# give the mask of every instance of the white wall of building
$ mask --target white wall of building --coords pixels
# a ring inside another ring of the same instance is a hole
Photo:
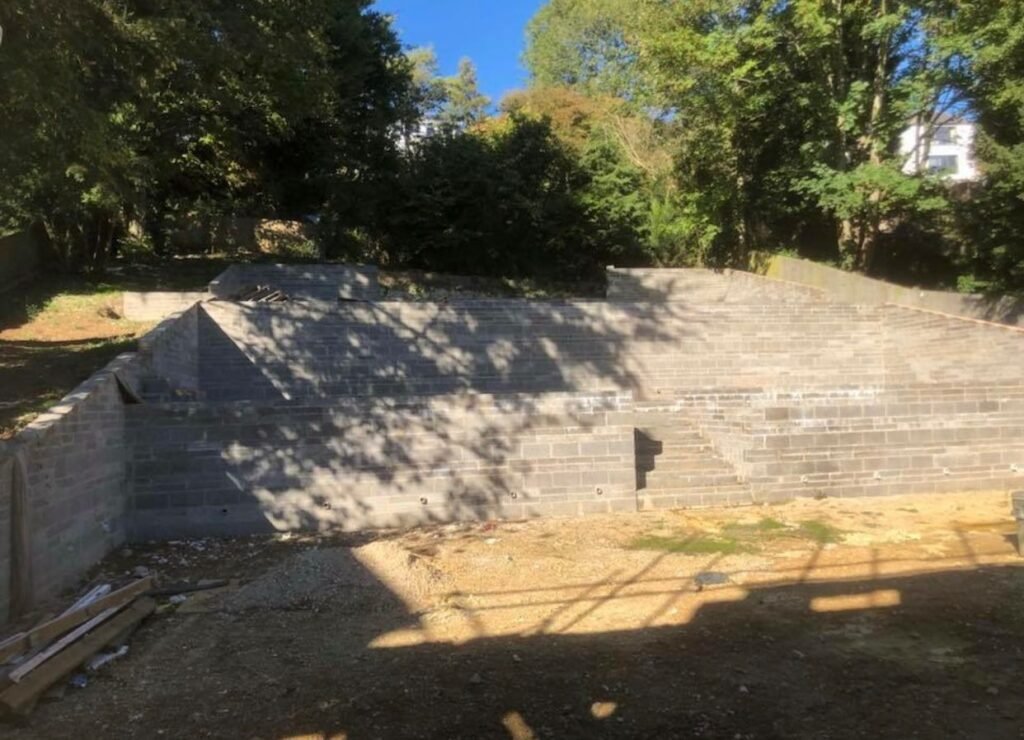
[[[952,181],[968,181],[977,179],[979,175],[973,153],[973,145],[975,130],[974,124],[966,121],[953,121],[939,125],[929,146],[923,139],[926,128],[915,124],[903,131],[900,140],[900,153],[906,157],[903,171],[908,174],[925,171],[932,171]]]

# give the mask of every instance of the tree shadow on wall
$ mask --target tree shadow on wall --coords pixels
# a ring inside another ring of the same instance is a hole
[[[652,348],[676,341],[698,322],[681,303],[616,305],[593,301],[481,301],[430,304],[370,303],[204,304],[199,315],[200,403],[139,406],[130,410],[135,456],[133,467],[136,516],[141,536],[180,536],[194,532],[236,534],[273,529],[349,528],[497,517],[519,518],[535,514],[636,509],[632,420],[626,417],[629,394],[643,386],[642,371],[626,348],[641,342]]]

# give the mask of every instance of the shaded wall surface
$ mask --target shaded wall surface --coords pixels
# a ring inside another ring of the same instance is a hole
[[[75,584],[87,569],[126,538],[129,502],[126,463],[129,456],[125,443],[125,401],[117,379],[130,384],[137,376],[137,366],[131,355],[118,358],[29,425],[15,440],[0,447],[0,542],[0,617],[6,615],[10,604],[14,532],[19,526],[29,539],[30,570],[29,602],[50,597]],[[21,521],[14,521],[12,464],[15,455],[21,455],[26,472],[26,508],[20,512]]]
[[[11,601],[13,554],[16,530],[24,533],[28,541],[29,568],[23,574],[30,582],[23,597],[28,604],[49,598],[74,585],[91,566],[127,538],[131,516],[130,475],[131,450],[126,425],[128,411],[137,404],[151,378],[166,376],[162,388],[196,386],[196,309],[165,321],[140,341],[140,353],[122,355],[89,378],[9,441],[0,443],[0,621],[8,614]],[[16,481],[12,469],[16,455],[24,462],[25,507],[16,511],[12,503]]]
[[[750,272],[731,270],[648,268],[621,268],[609,267],[606,271],[608,299],[612,301],[682,301],[695,304],[720,303],[740,303],[817,302],[826,300],[826,293],[821,289],[796,282],[786,282],[786,278],[779,276],[768,279]]]
[[[268,404],[172,404],[131,408],[129,428],[133,453],[133,535],[138,539],[325,528],[357,529],[459,520],[636,510],[633,427],[617,417],[632,407],[628,396],[571,394],[503,397],[464,395],[414,399],[379,398]]]
[[[593,301],[540,302],[517,300],[482,300],[436,304],[392,302],[329,307],[287,304],[244,305],[224,302],[205,303],[200,317],[201,391],[209,400],[278,399],[385,394],[435,394],[463,390],[491,393],[564,391],[631,390],[641,399],[662,396],[676,388],[713,387],[817,387],[850,384],[884,384],[889,371],[881,329],[881,308],[823,304],[810,311],[799,305],[609,303]],[[898,363],[891,372],[906,372]]]

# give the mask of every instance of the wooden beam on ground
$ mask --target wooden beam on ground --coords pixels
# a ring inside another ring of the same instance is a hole
[[[30,643],[27,632],[19,632],[0,642],[0,664],[4,663],[11,658],[24,652],[30,648]]]
[[[60,616],[64,616],[87,606],[102,597],[110,593],[112,587],[108,584],[102,584],[92,589],[63,612]]]
[[[115,606],[105,610],[88,621],[74,629],[46,648],[11,670],[7,677],[10,681],[17,683],[42,664],[71,644],[100,625],[119,611],[120,607]]]
[[[42,693],[93,655],[98,652],[122,631],[141,621],[155,609],[156,602],[149,598],[141,598],[82,638],[47,661],[0,694],[0,704],[14,712],[20,713],[31,707]]]
[[[5,663],[13,657],[45,644],[83,623],[88,621],[110,608],[123,606],[135,598],[151,590],[155,579],[151,576],[147,576],[97,599],[78,610],[68,612],[29,631],[14,636],[0,645],[0,664]]]

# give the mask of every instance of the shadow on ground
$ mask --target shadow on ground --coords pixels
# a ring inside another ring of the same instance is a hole
[[[517,635],[477,634],[460,643],[434,638],[431,615],[415,613],[342,547],[332,551],[334,577],[328,589],[304,589],[305,567],[296,561],[277,573],[278,587],[228,599],[207,610],[154,621],[133,639],[133,655],[84,690],[42,707],[13,733],[23,737],[52,737],[70,734],[187,737],[503,738],[686,737],[741,738],[960,737],[1019,738],[1024,712],[1019,699],[1019,666],[1024,655],[1024,568],[1008,566],[814,582],[795,575],[784,583],[760,587],[714,586],[695,594],[692,578],[653,578],[650,572],[666,554],[652,554],[649,565],[621,576],[610,563],[608,578],[593,584],[568,584],[576,596],[549,594],[550,589],[506,590],[497,575],[493,592],[474,595],[476,605],[511,610],[545,604],[546,619],[525,618]],[[638,597],[659,607],[637,614],[636,628],[595,630],[599,614]],[[658,614],[698,603],[685,623],[656,626]],[[418,631],[420,642],[403,645],[394,635]],[[473,621],[473,613],[450,618]]]

